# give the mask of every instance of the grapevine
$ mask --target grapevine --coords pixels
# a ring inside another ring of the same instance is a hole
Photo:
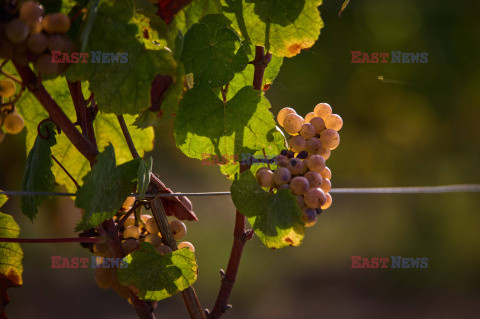
[[[299,113],[293,105],[274,105],[280,109],[275,115],[266,93],[274,83],[284,62],[311,48],[319,38],[323,25],[320,13],[321,0],[287,1],[213,0],[111,0],[91,1],[1,0],[0,8],[0,155],[7,157],[10,143],[25,138],[26,163],[20,191],[0,192],[0,208],[6,209],[7,195],[19,195],[19,212],[33,222],[44,212],[42,205],[53,200],[50,195],[70,197],[79,213],[72,237],[50,238],[30,238],[20,230],[15,214],[0,213],[0,318],[8,318],[9,289],[23,286],[23,245],[80,245],[91,258],[90,280],[103,290],[113,291],[140,318],[154,318],[161,302],[176,295],[181,296],[190,319],[219,319],[232,307],[230,301],[236,281],[245,247],[255,237],[267,250],[292,249],[304,243],[307,229],[317,224],[319,219],[331,217],[324,212],[332,207],[336,189],[332,185],[332,167],[341,141],[339,133],[344,126],[341,103],[318,103],[306,113]],[[202,246],[189,238],[195,226],[208,230],[189,197],[203,195],[229,195],[235,207],[233,241],[225,270],[220,270],[220,286],[215,300],[205,300],[195,291],[195,284],[202,271],[201,262]],[[231,182],[230,192],[180,193],[176,184],[168,185],[155,169],[160,160],[149,155],[158,139],[174,139],[176,148],[199,165],[209,158],[215,158],[219,173]],[[52,257],[52,268],[79,268],[79,260],[70,262]],[[174,126],[167,136],[158,135],[156,128],[169,129],[168,122]],[[345,115],[345,133],[352,122]]]

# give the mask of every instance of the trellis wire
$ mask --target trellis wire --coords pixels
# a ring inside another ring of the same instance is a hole
[[[459,184],[457,185],[425,186],[401,187],[387,187],[343,188],[332,188],[329,193],[336,194],[424,194],[443,193],[466,192],[480,192],[480,184]],[[69,196],[74,197],[77,193],[55,192],[36,192],[14,191],[0,191],[0,193],[9,196]],[[192,192],[188,193],[174,193],[152,194],[145,194],[145,197],[158,197],[195,196],[227,196],[231,194],[230,192]]]

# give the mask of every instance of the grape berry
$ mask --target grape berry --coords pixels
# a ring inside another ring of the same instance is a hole
[[[123,254],[127,255],[139,249],[141,243],[145,242],[149,243],[155,247],[156,251],[162,255],[172,253],[172,249],[164,243],[154,216],[146,214],[139,215],[132,214],[123,222],[123,226],[118,224],[124,217],[127,213],[131,211],[135,204],[135,197],[128,197],[115,217],[113,218],[119,230]],[[95,271],[95,281],[100,289],[106,289],[112,288],[118,295],[131,303],[131,296],[129,289],[134,293],[138,293],[139,289],[134,286],[125,287],[119,283],[116,272],[118,268],[102,268],[100,265]],[[91,250],[97,258],[97,265],[102,263],[105,258],[113,258],[115,255],[111,241],[106,243],[97,243],[91,247]],[[178,220],[174,219],[169,222],[171,230],[174,236],[175,240],[181,240],[185,235],[187,231],[186,225]],[[184,241],[177,245],[178,249],[186,248],[194,252],[195,250],[194,246],[189,242]]]
[[[70,19],[62,13],[53,13],[45,15],[44,9],[42,5],[34,1],[26,1],[17,5],[17,10],[11,11],[19,13],[7,18],[0,30],[0,57],[7,59],[13,59],[13,61],[22,66],[27,66],[30,62],[34,63],[37,70],[40,75],[52,75],[61,73],[65,71],[69,64],[61,65],[52,63],[52,51],[58,51],[72,53],[75,48],[71,40],[66,35],[70,28]]]
[[[332,198],[329,192],[331,188],[331,171],[326,165],[326,160],[330,158],[332,150],[339,146],[340,138],[338,131],[343,127],[343,120],[338,114],[332,114],[332,107],[326,103],[320,103],[315,106],[314,111],[307,114],[304,119],[291,108],[282,108],[276,117],[279,124],[288,134],[293,135],[289,139],[289,150],[283,150],[276,158],[277,170],[272,170],[266,167],[260,168],[256,173],[256,178],[262,187],[278,190],[287,189],[295,196],[298,205],[302,211],[302,220],[308,228],[316,223],[318,214],[332,205]]]

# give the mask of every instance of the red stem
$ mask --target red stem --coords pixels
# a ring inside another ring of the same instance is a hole
[[[83,135],[97,148],[95,135],[93,128],[93,116],[89,115],[89,110],[87,107],[87,102],[83,95],[80,81],[73,82],[67,81],[68,86],[71,94],[72,99],[77,117],[77,121],[81,128]]]
[[[260,46],[255,46],[255,59],[251,62],[254,66],[254,70],[253,89],[261,91],[263,88],[263,83],[264,73],[267,66],[272,59],[272,55],[268,52],[265,56],[265,52],[264,47]]]
[[[222,279],[219,293],[214,306],[209,315],[209,318],[214,319],[220,318],[230,307],[228,304],[229,298],[235,282],[243,251],[245,244],[249,238],[248,234],[245,230],[246,217],[237,210],[236,213],[234,233],[234,239],[228,263],[227,270]]]
[[[228,303],[235,282],[243,251],[246,242],[251,239],[254,233],[253,230],[246,231],[245,229],[246,217],[237,210],[236,211],[236,215],[234,233],[234,239],[229,259],[226,273],[221,272],[222,278],[220,289],[214,306],[209,313],[209,319],[218,319],[231,307]],[[264,47],[256,46],[255,49],[255,59],[251,62],[254,66],[254,71],[253,88],[256,90],[262,91],[263,80],[265,69],[273,56],[269,53],[265,54]],[[250,165],[240,165],[240,173],[241,173],[249,169]]]
[[[95,243],[102,243],[106,241],[106,239],[102,237],[78,237],[74,238],[34,238],[30,239],[24,238],[0,238],[0,242],[26,243],[70,243],[74,242]]]
[[[22,66],[14,61],[13,62],[26,87],[31,91],[46,110],[55,123],[57,127],[61,129],[67,136],[72,143],[87,159],[92,165],[96,162],[96,156],[98,155],[98,151],[92,143],[84,136],[79,132],[67,116],[49,94],[33,72],[28,66]]]

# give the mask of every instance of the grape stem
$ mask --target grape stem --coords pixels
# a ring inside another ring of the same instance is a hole
[[[75,185],[77,190],[81,187],[80,186],[73,176],[69,173],[67,169],[63,166],[53,154],[51,154],[51,157],[59,166],[70,179],[74,184]]]
[[[132,139],[127,126],[123,117],[123,115],[118,115],[117,118],[128,146],[133,157],[134,158],[140,158]]]

